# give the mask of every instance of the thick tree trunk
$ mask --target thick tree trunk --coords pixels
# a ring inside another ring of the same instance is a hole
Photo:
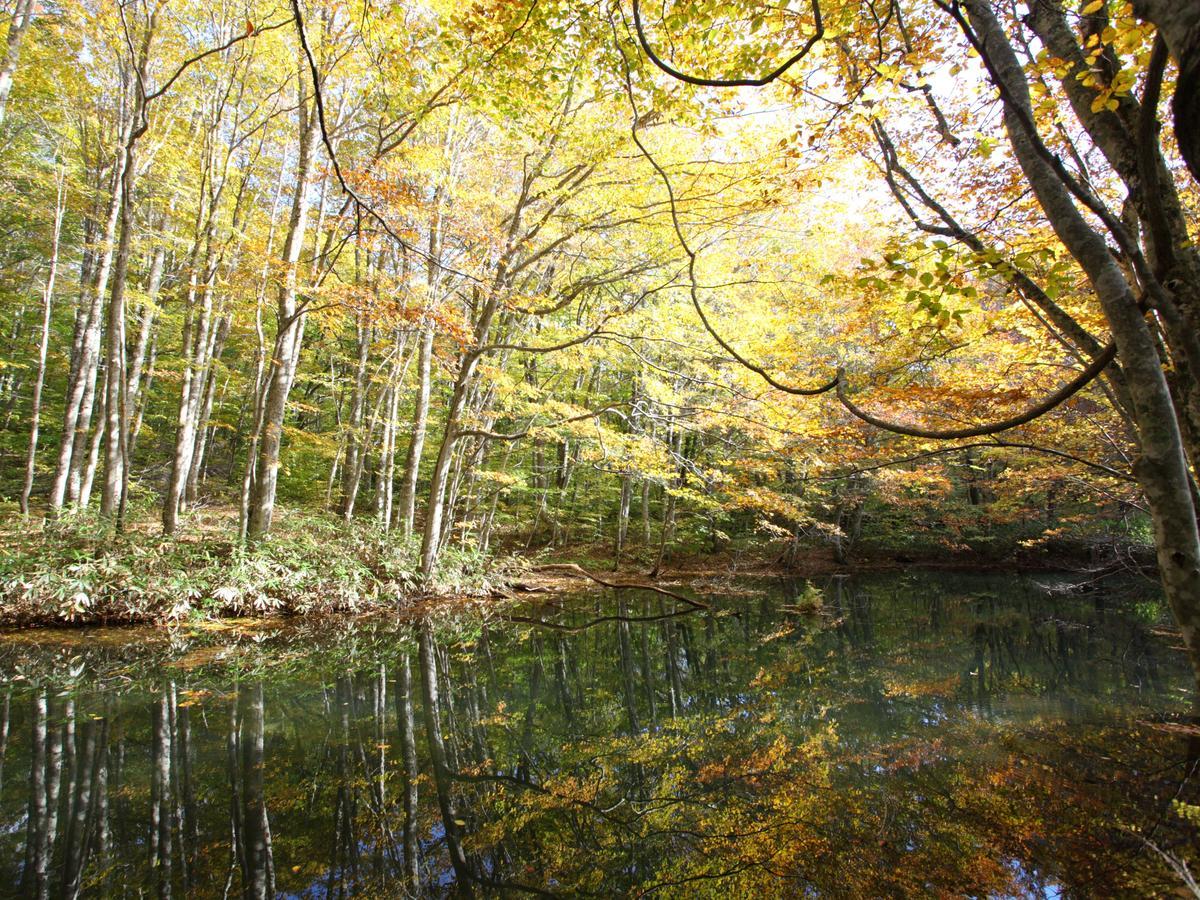
[[[212,326],[213,286],[216,274],[212,257],[217,197],[208,202],[207,224],[197,229],[189,256],[189,269],[192,273],[185,303],[182,345],[184,364],[177,417],[174,450],[163,503],[162,517],[163,531],[167,535],[175,533],[185,497],[186,484],[195,451],[197,419],[201,400],[203,380],[207,377]]]
[[[1144,90],[1140,102],[1132,92],[1119,97],[1117,109],[1091,108],[1098,96],[1096,87],[1084,84],[1075,74],[1089,67],[1084,44],[1108,26],[1107,10],[1079,18],[1083,33],[1077,36],[1069,26],[1064,9],[1046,2],[1033,5],[1026,21],[1049,50],[1073,69],[1059,80],[1076,117],[1126,187],[1148,259],[1161,290],[1157,313],[1171,356],[1169,383],[1173,390],[1185,444],[1194,465],[1200,462],[1200,254],[1191,240],[1187,218],[1172,174],[1161,152],[1158,136],[1157,92]],[[1115,60],[1105,56],[1098,67],[1106,77],[1116,77]],[[1193,4],[1195,26],[1200,32],[1200,4]],[[1186,19],[1182,3],[1177,11]]]
[[[265,392],[266,348],[263,324],[263,309],[269,281],[270,265],[277,229],[277,219],[281,201],[286,170],[286,156],[278,176],[273,200],[264,261],[261,271],[256,299],[255,320],[256,347],[255,362],[255,371],[252,387],[254,402],[251,430],[241,485],[239,513],[239,541],[245,541],[248,533],[252,493],[255,477],[263,418],[263,404]]]
[[[967,0],[964,4],[985,52],[1005,88],[1005,122],[1015,155],[1054,231],[1085,272],[1099,300],[1109,324],[1128,383],[1138,437],[1139,458],[1135,462],[1135,473],[1146,495],[1154,527],[1158,560],[1165,592],[1187,648],[1196,678],[1196,703],[1200,705],[1200,537],[1181,431],[1153,333],[1120,267],[1113,258],[1104,239],[1079,212],[1065,186],[1038,151],[1028,128],[1033,119],[1027,84],[1019,62],[987,0]]]

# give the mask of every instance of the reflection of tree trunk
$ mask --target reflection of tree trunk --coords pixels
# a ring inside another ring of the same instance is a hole
[[[337,747],[336,780],[337,787],[334,814],[334,835],[326,891],[327,896],[345,897],[356,879],[356,799],[353,766],[350,758],[351,716],[354,692],[353,680],[348,676],[339,676],[336,685],[337,714],[339,723],[339,736]]]
[[[240,685],[238,693],[241,738],[243,859],[243,897],[247,900],[265,900],[275,893],[271,836],[264,792],[264,701],[261,681],[248,685]]]
[[[374,802],[376,820],[389,840],[385,842],[382,838],[377,840],[375,852],[376,876],[382,880],[384,853],[388,847],[394,846],[394,841],[390,840],[392,834],[386,810],[387,796],[387,769],[386,698],[387,676],[386,666],[380,664],[374,687],[374,704],[373,717],[375,746],[378,752]]]
[[[415,728],[410,657],[406,651],[401,662],[398,680],[398,688],[396,701],[402,748],[403,764],[403,794],[404,816],[403,832],[404,868],[407,886],[412,893],[417,895],[420,887],[418,847],[416,825],[418,802],[418,768],[415,739]]]
[[[497,675],[490,645],[490,635],[488,627],[485,622],[481,628],[480,646],[487,664],[488,684],[490,691],[492,697],[499,697],[499,691]]]
[[[95,819],[91,832],[95,847],[94,856],[98,861],[98,869],[103,875],[103,881],[99,893],[106,895],[110,889],[109,828],[109,783],[113,754],[109,747],[107,720],[106,716],[105,729],[102,738],[100,765],[96,784]]]
[[[452,772],[458,771],[462,767],[458,726],[453,682],[451,680],[451,662],[449,652],[446,648],[435,648],[435,661],[440,680],[440,716],[439,720],[442,727],[448,769]]]
[[[482,687],[479,680],[471,680],[466,687],[470,719],[470,728],[475,762],[480,763],[491,757],[487,741],[486,730],[482,723],[482,708],[481,695]]]
[[[670,621],[663,621],[663,629],[666,638],[665,645],[669,692],[670,715],[673,719],[679,714],[682,704],[682,692],[681,681],[677,663],[677,648],[674,624]]]
[[[628,617],[628,605],[623,599],[618,602],[618,612],[622,619],[618,622],[619,656],[623,680],[624,696],[630,733],[635,734],[640,730],[636,708],[636,698],[634,680],[632,651],[628,621],[624,620]]]
[[[563,637],[559,636],[556,641],[555,668],[556,685],[563,710],[569,729],[574,733],[576,719],[573,699],[569,689],[567,667],[567,642]]]
[[[451,773],[447,764],[446,752],[441,730],[436,657],[436,651],[429,625],[423,624],[420,631],[420,664],[422,680],[424,716],[428,744],[434,772],[439,807],[445,832],[447,846],[461,892],[471,893],[471,872],[461,844],[461,827],[455,813],[451,791]]]
[[[47,807],[45,785],[48,705],[45,692],[41,692],[35,697],[32,731],[31,775],[29,807],[26,835],[26,859],[22,874],[21,893],[28,897],[46,898],[48,894],[46,881],[49,850],[46,827]]]
[[[541,660],[542,644],[540,636],[535,633],[531,638],[531,651],[532,659],[529,680],[529,694],[520,743],[520,761],[517,771],[517,777],[524,781],[531,781],[532,750],[535,716],[538,698],[541,693],[541,688],[544,671]]]
[[[151,784],[151,858],[157,874],[158,894],[160,898],[170,898],[172,891],[172,829],[170,796],[171,774],[171,742],[169,696],[165,687],[154,709]]]
[[[242,838],[242,813],[239,758],[238,754],[239,732],[238,707],[236,703],[230,705],[226,750],[227,771],[229,783],[229,812],[231,847],[231,859],[224,893],[224,897],[229,897],[235,870],[245,871],[246,863]]]
[[[640,662],[647,700],[650,723],[653,728],[657,729],[657,719],[656,696],[654,681],[654,673],[649,651],[649,628],[642,626],[640,630]],[[652,612],[648,601],[644,606],[643,615],[649,616]]]
[[[0,713],[0,790],[2,790],[4,765],[7,753],[10,724],[11,696],[11,687],[5,694],[2,709]]]
[[[106,720],[89,719],[84,726],[84,751],[79,767],[79,774],[71,800],[71,812],[64,852],[61,897],[76,898],[81,890],[82,879],[98,825],[98,797],[103,796],[106,786],[108,724]]]
[[[173,731],[172,744],[174,755],[172,768],[176,782],[174,796],[174,819],[180,839],[181,861],[185,892],[191,891],[199,839],[192,774],[191,751],[190,712],[186,706],[181,708],[177,702],[176,686],[171,684],[171,704]]]
[[[67,767],[63,764],[64,742],[68,753],[74,754],[74,700],[68,699],[63,706],[63,723],[58,728],[50,724],[46,782],[47,807],[45,840],[48,854],[47,867],[51,866],[53,861],[53,850],[57,836],[60,804],[62,774],[65,769],[73,771],[73,760],[69,759]]]

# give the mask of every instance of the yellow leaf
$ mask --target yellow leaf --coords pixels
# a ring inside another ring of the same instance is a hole
[[[1093,0],[1093,2],[1084,7],[1081,11],[1081,15],[1090,15],[1099,11],[1104,5],[1104,0]]]

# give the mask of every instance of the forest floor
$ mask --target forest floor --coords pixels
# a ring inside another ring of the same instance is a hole
[[[865,571],[944,569],[1005,572],[1063,570],[1099,574],[1128,568],[1152,574],[1153,561],[1140,551],[1118,553],[1086,546],[1026,549],[1001,555],[933,547],[923,553],[863,545],[851,560],[840,564],[828,546],[804,548],[783,563],[778,545],[712,553],[678,552],[668,555],[655,574],[657,547],[634,545],[619,567],[613,567],[610,544],[595,544],[527,551],[502,548],[494,556],[467,548],[447,548],[431,580],[419,577],[419,545],[365,524],[349,528],[335,516],[281,512],[269,541],[249,547],[237,541],[237,511],[223,506],[191,510],[178,537],[164,537],[156,517],[148,510],[133,516],[123,535],[93,516],[72,516],[56,522],[35,516],[23,520],[15,510],[0,509],[0,627],[199,622],[251,617],[418,611],[430,606],[534,594],[594,590],[597,585],[643,587],[674,595],[674,588],[730,593],[740,579],[773,577],[814,578]]]

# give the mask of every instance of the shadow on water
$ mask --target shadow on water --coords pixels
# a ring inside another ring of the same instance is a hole
[[[0,738],[0,886],[17,896],[316,897],[525,893],[708,896],[1141,896],[1179,893],[1197,866],[1200,790],[1186,762],[1189,671],[1154,593],[1132,585],[1077,596],[1015,577],[912,574],[830,579],[822,584],[740,583],[706,595],[696,606],[640,591],[601,592],[414,623],[328,620],[245,630],[198,628],[11,636],[0,648],[5,681]]]

